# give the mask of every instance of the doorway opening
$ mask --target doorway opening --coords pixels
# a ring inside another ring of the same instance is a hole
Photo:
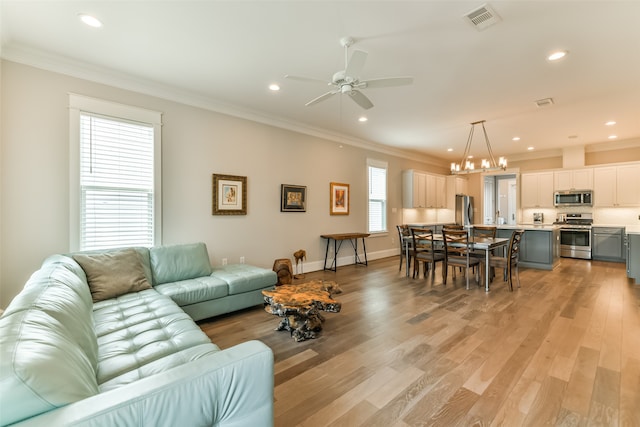
[[[484,209],[483,216],[484,224],[511,225],[516,225],[517,197],[517,186],[515,173],[506,175],[492,175],[484,177]]]

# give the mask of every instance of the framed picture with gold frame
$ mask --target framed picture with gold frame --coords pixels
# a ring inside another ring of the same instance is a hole
[[[247,177],[239,176],[217,174],[213,174],[212,211],[212,215],[247,215]]]
[[[350,197],[349,184],[330,182],[330,215],[349,215],[350,205]]]
[[[282,184],[281,187],[281,212],[306,212],[306,194],[307,188],[306,186]]]

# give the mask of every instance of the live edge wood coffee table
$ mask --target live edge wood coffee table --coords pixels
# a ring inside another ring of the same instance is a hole
[[[316,280],[304,283],[278,286],[273,290],[262,290],[266,304],[265,311],[271,314],[280,316],[281,320],[276,330],[287,330],[297,342],[316,337],[317,333],[321,331],[324,319],[320,312],[321,311],[338,313],[341,309],[341,303],[331,298],[331,293],[340,293],[341,291],[338,285],[332,281]]]

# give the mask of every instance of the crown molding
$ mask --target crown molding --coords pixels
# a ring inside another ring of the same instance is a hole
[[[24,47],[10,46],[4,46],[0,54],[0,58],[14,62],[57,73],[151,96],[267,125],[352,146],[406,159],[415,160],[437,167],[446,168],[449,163],[443,159],[429,157],[421,153],[397,148],[310,126],[305,125],[267,114],[261,111],[253,110],[226,103],[198,94],[120,72],[112,69],[96,66],[39,50]]]

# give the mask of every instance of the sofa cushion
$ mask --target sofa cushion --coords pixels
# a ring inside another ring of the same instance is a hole
[[[94,317],[99,348],[97,380],[101,392],[116,388],[137,380],[170,369],[220,350],[200,329],[190,317],[169,298],[160,294],[154,288],[140,292],[125,295],[106,301],[96,303],[94,307]]]
[[[273,286],[277,283],[277,275],[274,271],[245,264],[232,264],[234,265],[219,266],[213,267],[212,275],[225,281],[229,287],[229,295],[233,295],[257,290],[266,288]]]
[[[22,292],[12,301],[0,320],[0,394],[2,398],[2,408],[0,412],[0,425],[6,425],[86,398],[98,393],[98,386],[96,381],[97,351],[96,337],[93,329],[91,296],[82,271],[70,258],[60,256],[55,262],[48,263],[32,275]]]
[[[110,252],[91,254],[74,254],[73,259],[80,264],[86,275],[91,294],[94,302],[105,300],[129,293],[152,288],[147,280],[140,255],[135,249],[130,248]]]
[[[71,258],[77,254],[83,254],[87,255],[107,253],[112,252],[119,251],[125,249],[133,249],[139,254],[140,258],[147,280],[151,284],[153,284],[153,280],[150,263],[149,251],[149,247],[120,247],[122,248],[105,249],[91,250],[83,251],[60,255],[54,255],[49,258],[53,258],[61,256],[66,256]],[[45,264],[47,261],[45,259]]]
[[[205,276],[192,279],[158,285],[154,287],[158,292],[169,297],[180,306],[183,306],[225,297],[229,294],[228,290],[228,286],[226,282],[219,278],[211,276]]]
[[[203,276],[207,276],[211,274],[211,267],[206,246],[203,242],[193,244],[185,244],[154,247],[150,249],[150,260],[154,285],[190,279]]]

